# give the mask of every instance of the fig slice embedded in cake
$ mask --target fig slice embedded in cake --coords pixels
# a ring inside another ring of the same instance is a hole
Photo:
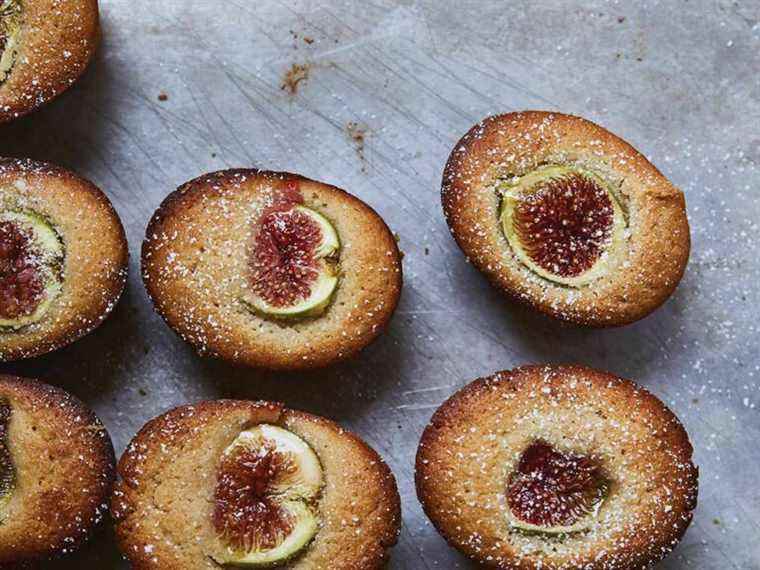
[[[521,176],[507,180],[499,188],[501,199],[500,220],[505,237],[518,259],[531,271],[549,281],[566,286],[580,287],[605,274],[609,268],[609,254],[618,250],[625,237],[626,217],[615,193],[603,178],[589,170],[570,166],[546,165]]]
[[[6,79],[14,65],[18,54],[22,20],[22,6],[20,0],[0,0],[0,84]]]
[[[0,328],[15,330],[40,321],[45,315],[62,288],[62,267],[65,253],[63,241],[48,220],[39,214],[29,211],[5,211],[0,214]]]
[[[219,564],[253,567],[271,567],[287,562],[309,545],[319,529],[317,503],[324,482],[321,463],[312,448],[301,438],[289,430],[271,424],[260,424],[242,432],[224,452],[219,466],[214,497],[213,525],[225,548],[212,556]]]
[[[598,461],[593,458],[560,451],[545,441],[537,440],[529,445],[522,453],[515,469],[508,478],[506,493],[510,526],[521,531],[559,535],[581,532],[590,529],[609,491],[609,483]]]
[[[292,204],[287,207],[279,207],[265,213],[258,222],[253,245],[249,260],[249,291],[242,299],[255,312],[264,316],[283,319],[293,319],[318,316],[324,313],[330,303],[338,284],[337,260],[341,245],[336,230],[327,218],[315,210],[300,204]]]

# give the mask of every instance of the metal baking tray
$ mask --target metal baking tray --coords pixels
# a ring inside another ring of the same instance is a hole
[[[75,345],[45,357],[1,367],[3,371],[35,376],[66,388],[93,406],[108,427],[119,453],[144,422],[173,406],[211,397],[266,398],[330,417],[362,435],[386,458],[398,478],[405,523],[389,567],[406,570],[473,568],[437,535],[417,503],[413,485],[413,460],[419,436],[434,409],[455,390],[480,375],[530,362],[581,362],[634,379],[665,400],[683,420],[691,436],[701,473],[700,503],[695,520],[679,548],[660,569],[759,569],[760,561],[760,493],[756,484],[760,463],[760,357],[758,351],[760,176],[760,5],[756,2],[616,2],[409,0],[336,1],[320,0],[103,0],[103,47],[87,75],[66,95],[34,115],[0,129],[0,154],[52,161],[80,172],[107,192],[124,221],[132,255],[128,288],[113,315],[101,328]],[[374,206],[398,235],[404,253],[405,287],[401,304],[387,333],[353,362],[309,374],[267,374],[199,358],[155,316],[139,277],[139,250],[147,221],[164,196],[181,183],[204,172],[241,166],[288,170],[341,186]],[[453,144],[474,123],[488,114],[530,108],[561,110],[593,119],[634,144],[686,193],[694,248],[686,276],[674,297],[652,316],[634,325],[614,330],[588,330],[561,325],[505,302],[464,259],[448,233],[439,204],[440,173]],[[125,569],[107,525],[81,553],[49,568]]]

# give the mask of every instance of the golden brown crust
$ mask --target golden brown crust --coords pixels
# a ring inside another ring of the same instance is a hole
[[[579,366],[526,366],[474,381],[447,400],[434,415],[421,440],[416,462],[417,494],[429,518],[452,546],[487,566],[509,570],[548,569],[627,570],[643,568],[665,556],[677,544],[691,521],[697,498],[697,470],[692,461],[692,449],[683,426],[658,398],[631,382],[603,372]],[[506,481],[524,448],[540,438],[559,448],[600,458],[613,483],[595,524],[587,533],[575,534],[562,540],[522,534],[511,530],[505,512]]]
[[[125,286],[129,255],[125,233],[119,218],[105,194],[90,182],[65,169],[49,164],[23,159],[0,159],[0,210],[8,200],[15,206],[28,208],[48,218],[63,240],[66,252],[63,277],[63,289],[41,320],[17,331],[0,330],[0,361],[9,361],[33,357],[58,349],[79,339],[99,326],[114,307]]]
[[[84,543],[106,512],[115,474],[115,459],[110,437],[99,419],[80,401],[63,390],[36,381],[8,376],[0,376],[0,398],[8,400],[11,410],[8,435],[9,447],[16,473],[17,482],[9,503],[1,509],[2,521],[0,528],[0,565],[39,561],[74,551]]]
[[[99,14],[97,0],[23,0],[23,21],[20,39],[20,50],[10,74],[0,85],[0,124],[7,122],[36,110],[65,91],[83,74],[93,57],[99,42]]]
[[[393,475],[377,453],[359,438],[327,419],[288,409],[277,403],[227,400],[217,400],[176,408],[146,424],[132,441],[119,462],[120,481],[116,484],[112,505],[119,544],[135,570],[161,569],[166,570],[219,568],[208,555],[217,541],[211,522],[211,511],[219,456],[241,431],[259,423],[277,424],[297,434],[314,449],[323,465],[325,484],[320,503],[321,528],[305,552],[284,567],[291,569],[371,570],[381,568],[397,538],[400,525],[400,500]]]
[[[510,297],[556,318],[588,326],[616,326],[631,323],[651,313],[671,295],[682,277],[689,256],[690,238],[683,193],[672,185],[647,159],[626,142],[598,125],[578,117],[557,113],[527,111],[489,117],[472,128],[455,146],[444,171],[442,187],[442,203],[451,232],[465,255],[496,286]],[[630,229],[625,256],[615,262],[608,274],[581,288],[564,287],[539,277],[522,265],[513,253],[498,223],[499,200],[494,187],[498,177],[528,172],[541,164],[581,164],[601,173],[620,186],[620,192],[628,207]]]
[[[398,303],[403,282],[399,250],[392,234],[380,216],[359,199],[335,187],[293,174],[240,169],[207,174],[187,183],[168,196],[154,215],[147,229],[142,251],[142,266],[144,282],[157,310],[170,327],[202,354],[261,368],[294,370],[321,367],[351,357],[375,339],[388,323]],[[285,324],[257,316],[247,309],[240,299],[247,273],[247,255],[253,222],[260,214],[263,200],[293,183],[298,184],[306,205],[315,209],[330,220],[341,240],[340,263],[340,281],[331,304],[323,316]]]

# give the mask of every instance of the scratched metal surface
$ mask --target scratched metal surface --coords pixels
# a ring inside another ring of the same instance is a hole
[[[760,464],[758,320],[760,261],[757,255],[760,177],[760,4],[756,1],[584,2],[574,6],[562,1],[378,0],[364,2],[211,0],[103,0],[103,47],[89,73],[71,92],[36,115],[0,129],[0,154],[48,159],[79,171],[107,191],[126,225],[132,256],[128,289],[113,316],[100,330],[69,348],[37,360],[1,367],[59,384],[93,405],[108,427],[119,453],[143,422],[177,404],[213,397],[266,398],[334,418],[361,434],[388,460],[397,477],[403,501],[404,527],[390,565],[394,569],[473,567],[443,543],[424,516],[413,493],[413,458],[420,433],[437,404],[472,378],[523,363],[579,361],[638,380],[671,405],[689,429],[701,470],[700,506],[684,542],[661,569],[760,568],[760,496],[755,485]],[[402,303],[387,333],[355,361],[320,373],[276,377],[197,358],[154,314],[139,279],[138,256],[145,225],[162,198],[177,185],[204,172],[238,166],[284,169],[339,185],[373,205],[400,236],[406,279]],[[651,318],[620,330],[594,331],[561,326],[506,303],[463,258],[448,233],[439,206],[440,171],[453,144],[475,121],[491,113],[528,108],[563,110],[597,120],[641,149],[687,194],[694,250],[684,281],[673,298]],[[107,527],[82,553],[54,568],[124,568]],[[306,66],[308,74],[293,93],[280,87],[293,64]]]

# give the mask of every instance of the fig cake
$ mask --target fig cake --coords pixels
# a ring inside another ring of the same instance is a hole
[[[654,395],[626,380],[584,366],[526,366],[474,381],[452,396],[436,411],[421,438],[416,461],[416,488],[424,510],[442,536],[468,557],[488,567],[510,570],[546,569],[625,570],[643,569],[666,556],[678,543],[692,520],[698,494],[698,472],[692,460],[692,448],[686,432],[676,416]]]
[[[277,403],[234,400],[216,400],[178,407],[148,422],[132,440],[118,464],[119,477],[111,504],[120,548],[135,570],[198,570],[225,567],[263,568],[280,567],[295,570],[370,570],[383,568],[391,547],[396,543],[400,525],[400,500],[393,474],[376,452],[356,436],[326,418],[288,409]]]
[[[45,561],[65,555],[79,548],[90,536],[107,511],[115,474],[115,459],[110,437],[100,420],[80,401],[63,390],[32,380],[0,375],[0,522],[0,567],[25,568],[29,565],[45,567]]]
[[[27,114],[53,99],[71,86],[84,72],[93,57],[99,41],[99,17],[97,0],[0,0],[0,125]]]
[[[489,117],[473,127],[456,145],[446,165],[442,183],[442,204],[451,233],[466,256],[494,285],[511,298],[558,319],[582,325],[599,327],[627,325],[651,313],[673,293],[685,270],[690,251],[690,234],[683,193],[670,183],[643,155],[617,136],[586,119],[558,113],[527,111]]]
[[[114,307],[124,288],[128,263],[128,247],[121,221],[105,194],[90,182],[65,169],[49,164],[21,159],[0,159],[0,361],[9,361],[41,355],[73,342],[98,327]]]
[[[173,330],[203,354],[259,368],[292,370],[321,367],[351,357],[377,337],[391,318],[399,299],[402,283],[400,255],[395,239],[381,217],[365,203],[338,188],[293,174],[244,169],[211,173],[184,184],[161,204],[148,226],[142,252],[143,280],[158,312]]]

